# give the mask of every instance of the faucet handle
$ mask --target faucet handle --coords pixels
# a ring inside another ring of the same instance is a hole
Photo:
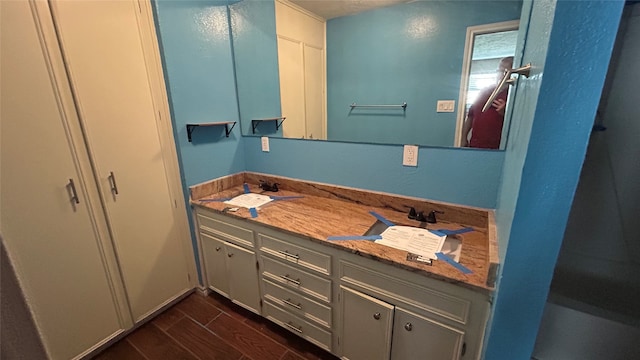
[[[417,214],[415,208],[411,207],[410,208],[408,216],[409,219],[416,219]]]
[[[440,214],[444,214],[444,212],[440,211],[432,210],[434,211],[429,212],[425,220],[428,223],[437,223],[436,214],[436,213]]]

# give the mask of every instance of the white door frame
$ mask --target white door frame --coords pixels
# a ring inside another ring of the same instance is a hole
[[[455,147],[461,147],[462,129],[466,116],[466,105],[467,89],[469,81],[469,74],[471,66],[471,59],[473,51],[475,36],[478,35],[514,30],[519,29],[519,20],[501,22],[467,27],[461,79],[459,95],[457,117],[454,144]]]

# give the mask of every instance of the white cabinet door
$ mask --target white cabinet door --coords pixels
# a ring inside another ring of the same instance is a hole
[[[51,56],[61,56],[55,49],[47,49],[41,43],[42,35],[38,30],[29,2],[1,1],[1,40],[2,48],[0,62],[1,83],[0,174],[0,219],[2,238],[16,271],[17,276],[49,356],[54,359],[67,359],[76,357],[129,326],[128,314],[119,314],[114,287],[105,267],[105,245],[109,240],[100,237],[88,203],[86,186],[92,186],[91,179],[84,181],[79,165],[81,154],[76,152],[71,144],[73,114],[65,113],[61,104],[61,97],[70,96],[68,85],[63,79],[54,79]]]
[[[258,274],[256,266],[256,257],[254,252],[224,241],[218,239],[201,231],[200,236],[202,247],[205,269],[209,286],[215,291],[227,297],[236,303],[260,315],[260,297],[258,281]]]
[[[85,134],[90,155],[93,159],[94,171],[100,188],[133,316],[136,322],[190,288],[188,256],[192,256],[184,244],[187,233],[180,223],[183,214],[177,212],[177,199],[171,192],[159,134],[158,113],[154,105],[141,37],[138,26],[140,9],[137,1],[52,1],[51,6]]]
[[[389,359],[391,342],[394,306],[354,290],[341,286],[340,293],[342,324],[342,337],[340,341],[342,345],[342,359],[359,360],[384,360]]]
[[[260,315],[260,297],[258,281],[258,272],[256,266],[256,257],[254,252],[229,243],[227,243],[226,248],[228,263],[228,276],[230,284],[231,299],[235,302]]]
[[[217,292],[227,297],[230,297],[229,280],[226,263],[227,252],[224,242],[204,233],[200,233],[200,237],[202,244],[202,248],[205,268],[207,276],[208,285]]]
[[[415,313],[396,307],[395,309],[392,344],[392,360],[423,359],[455,360],[460,358],[460,354],[463,344],[464,332]]]

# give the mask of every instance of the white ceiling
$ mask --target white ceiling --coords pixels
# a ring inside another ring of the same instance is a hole
[[[336,18],[342,16],[350,15],[377,8],[389,6],[401,3],[408,3],[416,0],[291,0],[289,1],[309,11],[326,19]]]

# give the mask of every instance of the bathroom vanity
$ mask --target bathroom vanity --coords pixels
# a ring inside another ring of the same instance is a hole
[[[444,359],[479,359],[498,263],[492,211],[484,209],[463,207],[419,199],[249,173],[241,173],[191,187],[191,199],[198,233],[203,279],[208,289],[218,292],[247,309],[266,318],[311,342],[345,359],[408,359],[423,353],[425,358]],[[407,259],[407,252],[378,244],[369,240],[327,240],[333,236],[355,237],[367,234],[378,221],[372,211],[393,224],[449,230],[471,227],[475,230],[454,236],[461,242],[460,264],[472,271],[469,275],[442,260],[428,265]],[[222,201],[248,192],[273,196],[274,200],[252,212],[245,208],[234,209]],[[423,211],[441,211],[436,224],[428,224],[406,218],[410,207]],[[259,185],[261,180],[278,184],[279,192],[265,192]]]

